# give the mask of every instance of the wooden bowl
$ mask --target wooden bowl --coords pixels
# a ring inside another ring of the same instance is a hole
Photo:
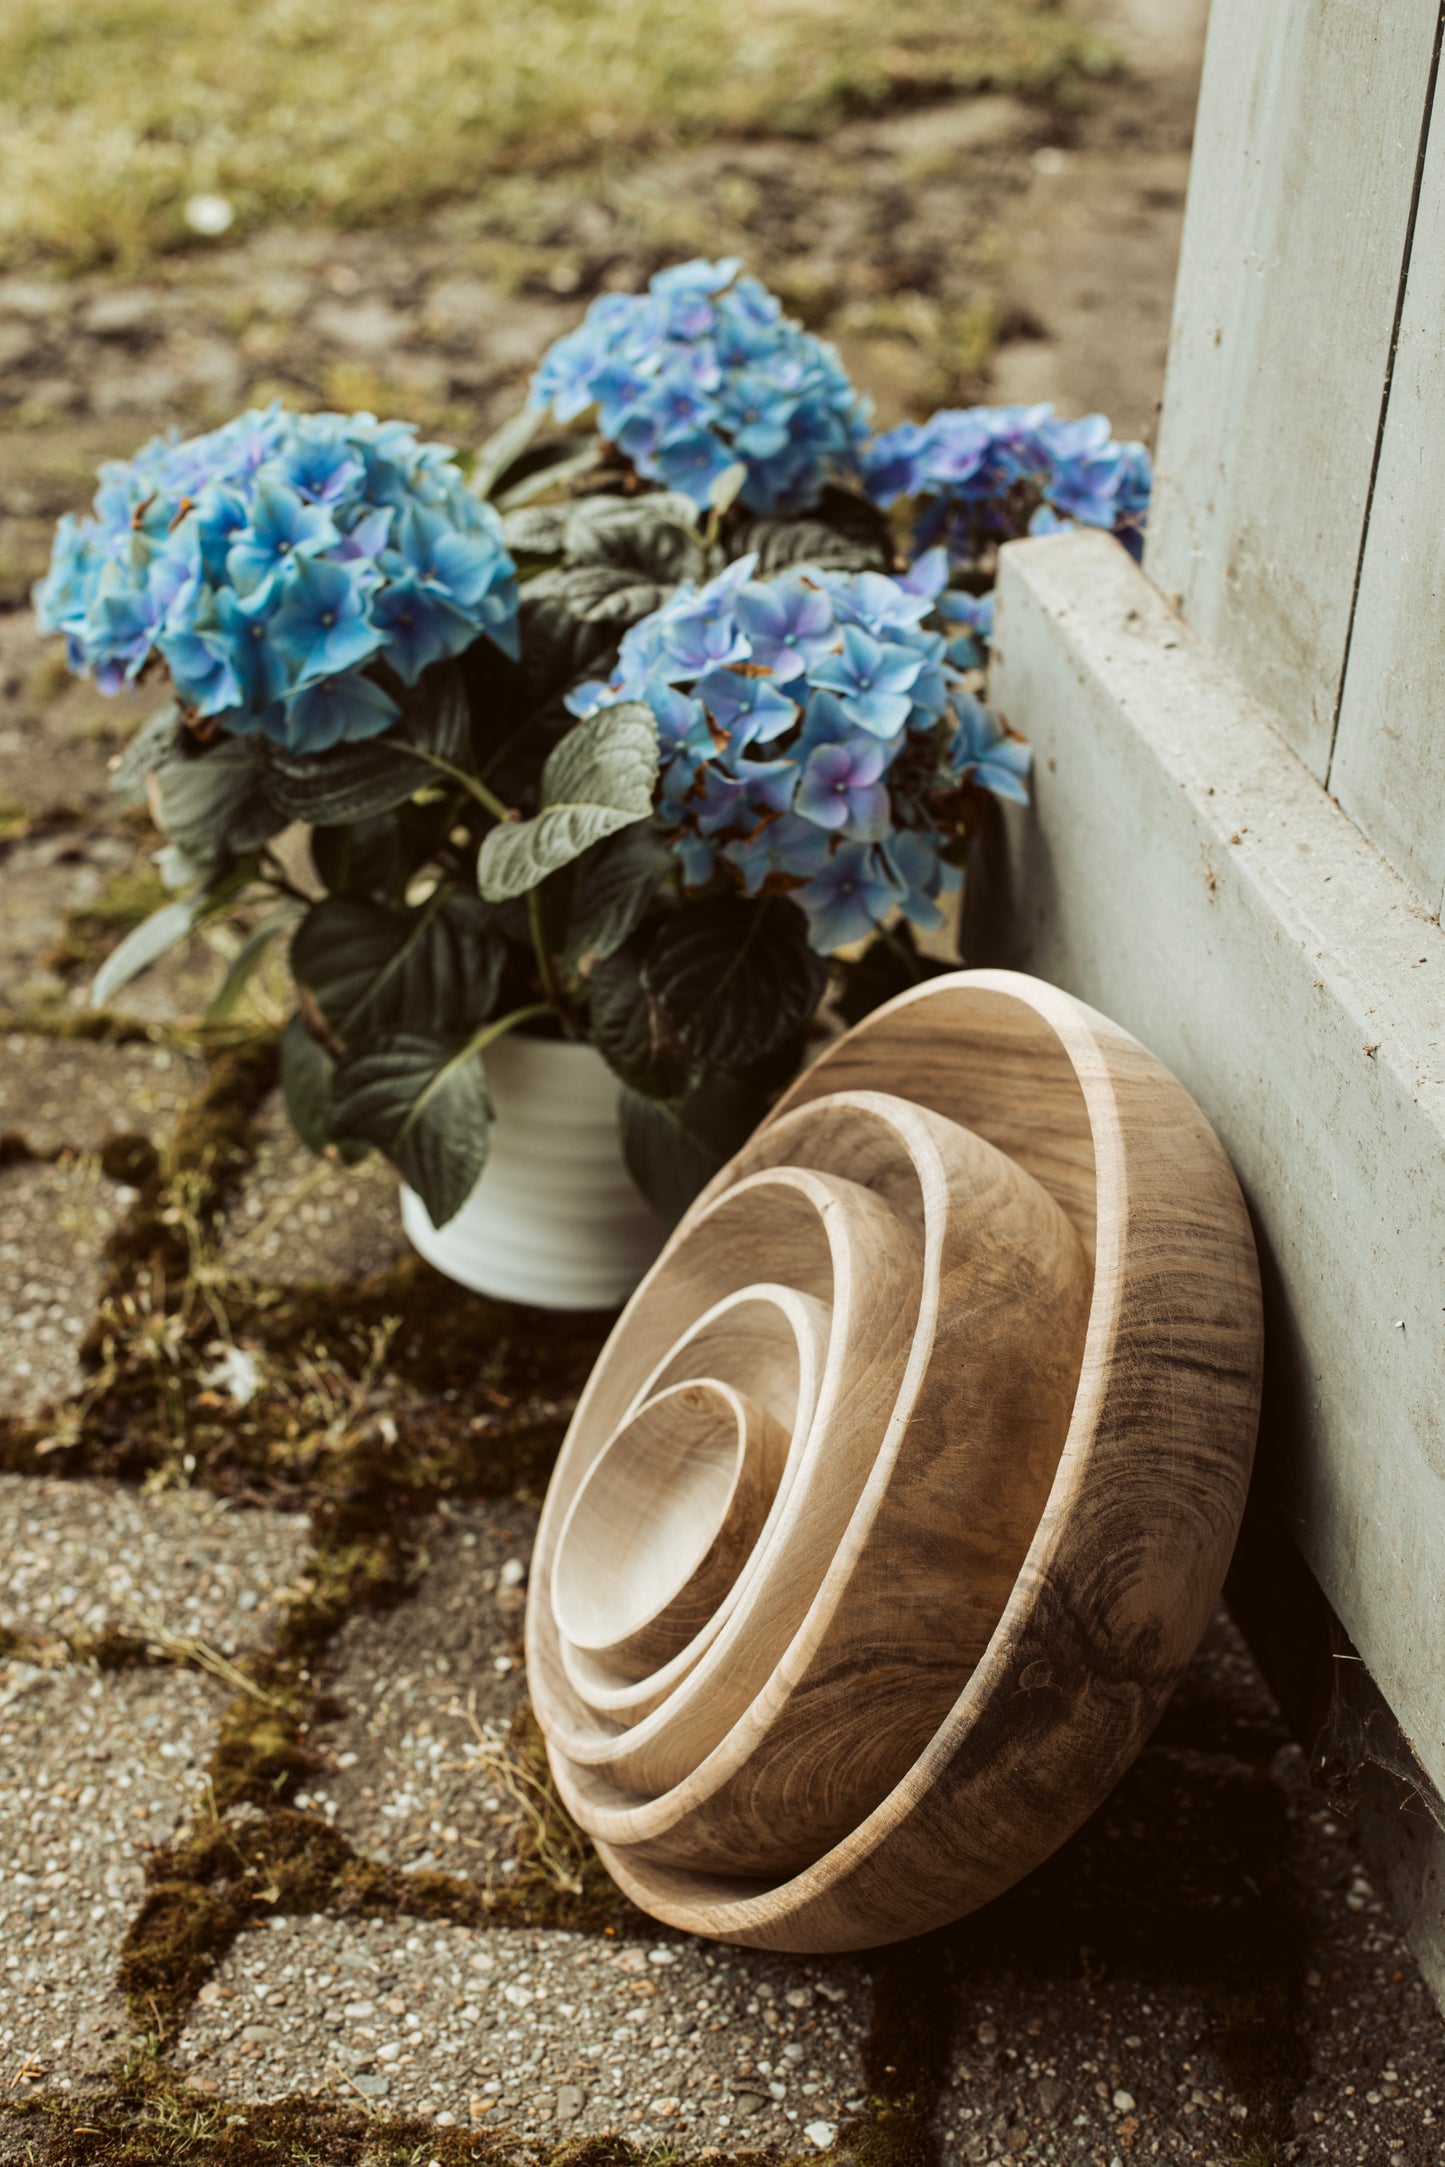
[[[1182,1086],[1130,1036],[1060,990],[1012,972],[967,972],[932,980],[875,1013],[829,1049],[693,1205],[618,1322],[578,1406],[542,1514],[527,1617],[529,1682],[560,1792],[628,1896],[661,1921],[732,1942],[802,1952],[872,1947],[957,1918],[1012,1885],[1081,1825],[1137,1753],[1202,1632],[1224,1576],[1243,1506],[1258,1417],[1261,1339],[1257,1263],[1243,1199],[1217,1140]]]

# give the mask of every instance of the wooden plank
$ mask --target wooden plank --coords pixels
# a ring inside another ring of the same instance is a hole
[[[1319,779],[1327,770],[1395,317],[1440,0],[1397,0],[1363,7],[1358,0],[1214,0],[1175,306],[1147,565],[1152,577],[1248,688],[1274,712],[1287,738]]]
[[[976,928],[969,959],[1040,971],[1119,1020],[1177,1072],[1217,1127],[1242,1180],[1260,1243],[1266,1302],[1266,1387],[1258,1474],[1436,1786],[1445,1782],[1445,1667],[1438,1661],[1445,1594],[1445,1157],[1445,932],[1291,752],[1264,715],[1107,537],[1071,533],[1005,550],[992,696],[1037,748],[1036,807],[1009,820],[1011,888],[986,946]]]
[[[1437,89],[1395,364],[1366,542],[1330,783],[1341,803],[1436,911],[1445,895],[1445,405],[1445,100]]]

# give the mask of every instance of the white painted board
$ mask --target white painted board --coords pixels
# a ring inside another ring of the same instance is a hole
[[[1437,92],[1361,574],[1329,788],[1432,908],[1438,911],[1445,893],[1445,93]]]
[[[1037,749],[1036,806],[1008,819],[1014,903],[995,942],[969,958],[1038,971],[1119,1020],[1171,1066],[1215,1123],[1241,1177],[1260,1240],[1267,1303],[1266,1402],[1259,1478],[1436,1783],[1445,1785],[1445,933],[1311,776],[1256,705],[1110,538],[1078,531],[1005,550],[991,696]]]
[[[1178,282],[1146,568],[1244,684],[1274,712],[1285,735],[1319,779],[1328,766],[1439,16],[1437,0],[1213,0]]]

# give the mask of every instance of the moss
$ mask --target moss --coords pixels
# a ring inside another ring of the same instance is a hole
[[[22,2140],[32,2130],[48,2167],[167,2167],[174,2161],[192,2167],[426,2167],[433,2161],[440,2167],[512,2167],[518,2151],[504,2136],[436,2126],[426,2119],[386,2118],[358,2103],[295,2097],[259,2105],[199,2096],[161,2064],[136,2069],[127,2084],[77,2097],[54,2092],[22,2103],[0,2102],[13,2133]],[[539,2167],[687,2167],[689,2156],[672,2147],[639,2148],[618,2137],[582,2138],[550,2151],[531,2149]],[[732,2167],[768,2167],[774,2155],[743,2151],[732,2156]]]
[[[67,913],[61,934],[44,959],[49,967],[67,978],[95,970],[123,935],[142,922],[169,899],[169,892],[154,867],[147,862],[139,868],[113,873],[97,894],[86,904]]]

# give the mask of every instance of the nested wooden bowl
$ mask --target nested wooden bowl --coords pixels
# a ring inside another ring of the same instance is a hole
[[[871,1016],[825,1053],[692,1207],[622,1316],[590,1380],[561,1453],[541,1522],[527,1615],[529,1683],[560,1791],[627,1895],[660,1920],[727,1941],[798,1951],[867,1948],[949,1921],[1001,1893],[1084,1821],[1137,1753],[1201,1634],[1224,1577],[1244,1501],[1257,1424],[1261,1347],[1258,1271],[1244,1202],[1218,1141],[1180,1084],[1128,1034],[1060,990],[1012,972],[968,972],[930,981]]]

